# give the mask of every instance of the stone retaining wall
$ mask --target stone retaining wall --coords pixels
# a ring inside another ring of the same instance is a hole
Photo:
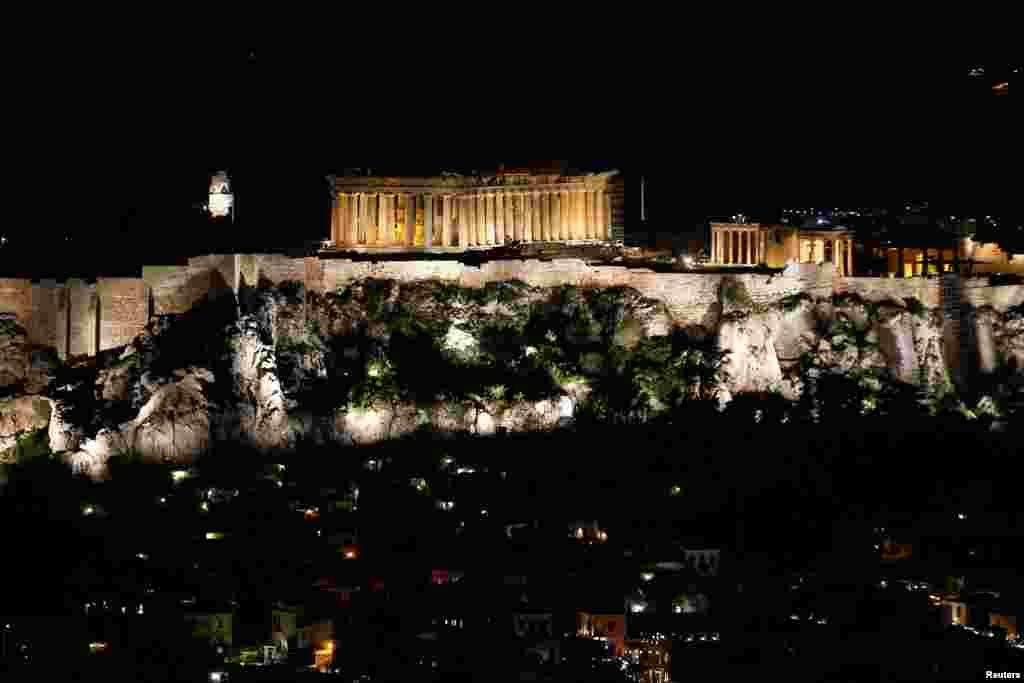
[[[286,281],[301,281],[309,291],[334,291],[353,281],[372,277],[409,281],[435,279],[478,288],[490,282],[517,279],[533,286],[633,287],[646,296],[664,302],[678,325],[706,324],[716,309],[724,282],[736,286],[754,303],[768,303],[802,292],[824,297],[836,292],[851,292],[871,301],[917,299],[927,307],[951,310],[940,279],[893,279],[837,276],[831,265],[793,264],[780,274],[769,275],[750,273],[726,274],[657,273],[649,269],[609,265],[590,266],[583,259],[513,259],[487,262],[477,267],[456,260],[382,261],[322,260],[316,257],[294,258],[278,254],[251,254],[243,255],[210,255],[190,259],[185,266],[145,266],[142,278],[101,278],[95,285],[72,279],[63,285],[52,281],[36,283],[21,279],[0,279],[0,312],[14,313],[34,343],[56,346],[61,356],[87,354],[125,344],[143,329],[150,314],[184,313],[206,297],[225,295],[264,280],[276,285]],[[1002,310],[1024,303],[1024,285],[990,287],[985,278],[960,279],[956,291],[962,303],[978,308],[989,306]]]

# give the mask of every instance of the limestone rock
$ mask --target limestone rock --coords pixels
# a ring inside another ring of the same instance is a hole
[[[480,349],[479,340],[472,334],[466,331],[459,326],[459,322],[465,323],[465,321],[453,321],[442,343],[442,348],[460,360],[470,362],[475,360],[479,357]]]
[[[272,347],[263,340],[270,336],[255,319],[243,316],[227,330],[227,346],[231,350],[223,360],[232,402],[224,408],[218,434],[229,439],[236,439],[265,451],[286,448],[293,442],[284,394],[276,373],[276,358]]]
[[[0,389],[9,388],[27,394],[38,394],[45,390],[60,363],[54,350],[29,343],[25,331],[11,321],[0,321]]]
[[[160,388],[149,400],[135,419],[120,428],[125,440],[145,461],[181,464],[192,463],[203,452],[208,449],[211,438],[211,413],[207,387],[214,381],[209,370],[195,368],[185,372],[178,381]]]
[[[82,439],[81,429],[67,423],[62,416],[61,403],[51,399],[51,417],[48,428],[48,434],[51,451],[55,453],[66,452],[73,452],[79,449]]]
[[[817,336],[817,316],[814,304],[802,299],[792,310],[786,310],[768,312],[760,315],[771,331],[774,346],[780,359],[795,360],[813,343]]]
[[[52,411],[51,405],[48,399],[36,396],[23,396],[0,401],[0,437],[11,437],[25,432],[29,432],[47,428],[49,424]]]
[[[773,339],[771,322],[765,320],[764,316],[729,316],[723,322],[718,333],[719,349],[730,352],[724,364],[724,369],[729,374],[728,387],[731,393],[767,391],[779,386],[782,379],[782,373]]]

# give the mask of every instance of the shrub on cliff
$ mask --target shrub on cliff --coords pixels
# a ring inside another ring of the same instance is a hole
[[[813,296],[805,292],[799,292],[799,293],[788,295],[781,298],[778,302],[779,308],[784,312],[791,312],[797,309],[803,301],[810,303],[814,302]]]
[[[0,319],[0,336],[27,336],[27,333],[24,328],[19,325],[16,320],[8,319]]]
[[[16,444],[12,450],[12,455],[14,462],[21,463],[38,458],[48,458],[51,454],[49,443],[48,430],[45,428],[17,435]]]
[[[919,318],[926,318],[928,314],[928,309],[917,299],[913,297],[904,298],[906,310],[912,315]]]
[[[719,299],[724,304],[738,306],[747,306],[752,304],[752,300],[748,292],[742,282],[734,278],[726,277],[721,283],[719,291]]]
[[[288,280],[281,282],[278,286],[278,290],[283,296],[287,304],[294,305],[299,305],[303,303],[305,291],[305,286],[303,282],[296,280]]]

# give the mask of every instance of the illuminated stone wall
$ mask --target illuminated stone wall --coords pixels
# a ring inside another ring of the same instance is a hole
[[[334,291],[355,280],[377,278],[405,281],[442,280],[473,288],[501,280],[520,280],[533,286],[632,287],[645,296],[665,302],[676,324],[714,326],[721,311],[719,300],[723,280],[740,285],[752,302],[766,304],[802,291],[822,298],[836,292],[851,292],[871,301],[916,299],[928,307],[952,311],[940,279],[911,278],[899,279],[837,276],[831,264],[795,264],[775,275],[747,273],[727,274],[658,273],[648,269],[589,265],[583,259],[534,259],[491,261],[477,267],[457,261],[360,261],[253,254],[199,257],[182,266],[146,266],[142,278],[102,278],[95,286],[76,279],[62,285],[52,281],[35,284],[23,279],[0,279],[0,311],[15,314],[32,342],[56,347],[61,356],[87,354],[124,344],[144,329],[150,312],[159,315],[185,312],[210,296],[227,295],[237,283],[264,280],[276,285],[286,281],[302,282],[310,292]],[[977,308],[989,306],[1002,310],[1024,303],[1024,285],[990,287],[986,278],[958,278],[955,292],[961,303]],[[292,316],[296,330],[304,324],[303,305],[297,304]]]
[[[0,278],[0,313],[11,313],[15,315],[22,326],[27,327],[26,323],[30,315],[32,304],[31,281],[26,279]]]
[[[68,355],[72,356],[93,355],[97,350],[97,322],[99,302],[95,285],[76,279],[69,279],[66,285],[69,297],[70,336],[68,342]]]
[[[199,266],[189,266],[172,267],[162,266],[152,268],[143,267],[143,279],[150,289],[153,301],[153,313],[157,315],[184,313],[206,298],[213,288],[215,280],[213,270]]]
[[[28,319],[26,322],[29,339],[38,344],[58,348],[58,335],[59,321],[63,321],[66,328],[66,320],[58,311],[58,302],[63,294],[63,285],[58,284],[56,280],[43,280],[38,283],[33,283],[31,289],[31,306]],[[62,336],[66,339],[66,329]]]
[[[97,283],[100,311],[99,315],[100,335],[99,350],[106,350],[127,344],[144,329],[148,319],[148,294],[146,283],[140,278],[101,278]]]

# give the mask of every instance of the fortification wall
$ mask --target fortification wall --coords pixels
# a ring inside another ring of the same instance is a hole
[[[0,313],[10,313],[16,316],[21,326],[28,328],[27,322],[31,312],[32,304],[31,281],[26,279],[0,278]]]
[[[148,292],[146,284],[141,278],[104,278],[97,281],[99,304],[99,346],[100,350],[106,350],[127,344],[144,329],[148,319]]]
[[[154,315],[177,314],[187,312],[208,295],[214,287],[214,270],[192,265],[183,267],[160,267],[154,272],[143,268],[143,279],[150,288],[153,305]]]
[[[59,319],[63,320],[58,311],[58,300],[63,289],[63,285],[58,284],[56,280],[44,280],[37,283],[33,283],[31,287],[31,306],[26,324],[29,338],[33,343],[58,348],[57,332]]]
[[[223,295],[243,284],[301,281],[309,291],[333,291],[357,279],[384,278],[405,281],[436,279],[475,288],[501,280],[520,280],[534,286],[633,287],[646,296],[664,302],[678,325],[706,324],[715,311],[724,281],[739,285],[754,303],[769,303],[800,292],[821,296],[847,291],[872,301],[917,299],[928,307],[951,311],[949,297],[954,295],[961,304],[979,308],[990,306],[1002,310],[1024,303],[1024,285],[990,287],[986,278],[959,279],[954,290],[944,280],[919,278],[893,279],[837,276],[832,265],[798,264],[776,275],[668,273],[620,266],[591,266],[581,259],[491,261],[476,267],[456,261],[381,261],[321,260],[316,257],[294,258],[283,255],[208,255],[192,259],[184,266],[146,266],[142,278],[102,278],[94,285],[75,279],[63,284],[48,280],[35,284],[23,279],[0,279],[0,312],[15,314],[33,342],[56,347],[61,356],[89,354],[126,344],[144,329],[152,308],[152,314],[184,313],[206,298]],[[303,324],[303,306],[296,307],[294,325]]]
[[[275,285],[285,281],[291,281],[306,282],[306,267],[305,260],[300,258],[292,258],[282,255],[259,255],[257,277],[260,281],[265,280]]]
[[[99,304],[96,285],[77,279],[69,279],[66,285],[69,296],[69,303],[70,333],[68,341],[68,356],[94,355],[97,351],[98,341],[97,317]]]

